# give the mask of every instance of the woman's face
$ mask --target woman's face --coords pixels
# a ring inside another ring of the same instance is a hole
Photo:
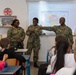
[[[37,25],[38,24],[37,20],[34,19],[33,21],[33,25]]]
[[[18,22],[20,21],[16,21],[14,24],[15,27],[18,27],[20,23]]]

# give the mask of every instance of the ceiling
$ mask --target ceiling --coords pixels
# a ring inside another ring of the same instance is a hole
[[[76,1],[76,0],[25,0],[28,2],[37,2],[41,1],[52,2],[71,2]]]

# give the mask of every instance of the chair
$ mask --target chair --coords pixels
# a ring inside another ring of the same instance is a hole
[[[26,74],[29,75],[30,75],[30,56],[28,55],[23,55],[23,56],[26,60],[26,65],[27,63],[26,70]]]
[[[47,64],[49,64],[49,62],[51,59],[51,58],[55,53],[55,46],[54,46],[49,50],[47,50],[46,61]]]
[[[9,59],[8,58],[6,62],[8,63],[8,66],[18,66],[19,65],[19,61],[17,59],[13,58]]]
[[[19,65],[19,61],[17,59],[13,58],[9,59],[6,60],[6,61],[8,64],[8,66],[18,66]],[[16,74],[17,73],[13,74],[16,75]]]

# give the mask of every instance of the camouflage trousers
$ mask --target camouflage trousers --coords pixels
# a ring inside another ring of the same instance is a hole
[[[28,42],[27,44],[27,48],[29,50],[25,53],[31,56],[32,51],[33,49],[33,60],[34,62],[38,62],[38,57],[40,46],[40,42],[39,41],[36,41],[32,42]]]

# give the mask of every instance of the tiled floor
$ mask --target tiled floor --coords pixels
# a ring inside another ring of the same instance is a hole
[[[30,70],[30,75],[38,75],[38,72],[39,68],[35,68],[33,65],[33,63],[31,63]],[[44,64],[43,61],[42,63],[38,63],[39,67],[41,65],[39,64]],[[21,75],[25,75],[24,73]],[[27,72],[26,74],[27,75]]]
[[[38,75],[38,68],[33,67],[33,65],[31,65],[31,70],[30,75]]]
[[[33,67],[33,63],[31,63],[31,70],[30,75],[38,75],[38,69],[40,68],[37,68]],[[38,65],[46,63],[44,62],[40,62],[42,63],[38,63]]]

